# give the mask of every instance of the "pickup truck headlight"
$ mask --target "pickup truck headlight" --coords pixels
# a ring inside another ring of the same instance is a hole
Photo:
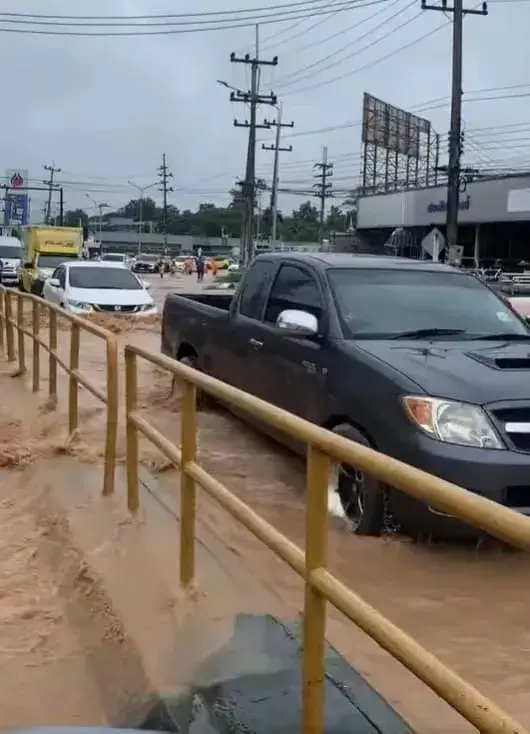
[[[505,447],[485,412],[479,406],[437,398],[421,396],[404,396],[402,402],[406,413],[413,423],[432,438],[448,443],[471,447],[493,449],[504,449]]]

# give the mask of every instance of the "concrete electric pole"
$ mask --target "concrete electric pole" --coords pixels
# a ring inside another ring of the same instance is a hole
[[[294,122],[286,123],[282,122],[282,107],[281,103],[277,107],[277,120],[265,120],[264,123],[276,128],[275,145],[262,144],[262,150],[274,150],[273,175],[271,193],[271,203],[270,203],[272,218],[272,226],[271,239],[273,247],[277,244],[277,229],[278,209],[277,205],[279,178],[278,172],[279,168],[279,152],[292,152],[293,148],[292,145],[285,147],[280,146],[281,128],[294,128]]]
[[[43,182],[48,188],[48,196],[47,203],[44,214],[45,218],[45,224],[49,224],[51,217],[52,195],[54,188],[54,177],[56,173],[60,173],[61,169],[55,166],[55,162],[53,162],[51,166],[49,165],[44,165],[44,170],[49,172],[49,180]]]
[[[162,164],[158,169],[158,173],[160,186],[159,190],[163,193],[163,223],[164,245],[164,254],[167,255],[168,249],[168,236],[167,197],[168,193],[175,190],[168,184],[169,179],[173,178],[173,174],[170,172],[166,163],[166,155],[164,152],[163,157]]]
[[[322,245],[324,238],[325,206],[326,199],[331,197],[332,184],[328,179],[333,175],[333,163],[328,163],[328,150],[326,145],[323,149],[322,161],[313,165],[316,170],[315,178],[318,180],[313,186],[315,189],[315,195],[320,201],[320,242]]]
[[[447,6],[447,0],[442,0],[441,5],[433,5],[427,4],[426,0],[422,0],[421,7],[426,10],[433,10],[452,14],[453,29],[452,52],[452,75],[448,173],[447,196],[446,241],[447,252],[454,246],[458,245],[459,196],[461,180],[462,129],[462,83],[463,49],[463,20],[465,15],[488,15],[487,3],[483,1],[481,9],[464,9],[462,0],[454,0],[453,7]]]
[[[277,97],[272,93],[261,95],[259,91],[259,71],[262,66],[276,66],[278,62],[278,56],[270,60],[260,60],[259,55],[259,27],[256,25],[256,44],[254,57],[247,53],[244,57],[237,57],[233,51],[230,57],[231,62],[249,65],[251,69],[251,79],[250,90],[243,92],[239,90],[232,91],[230,95],[230,102],[242,102],[250,106],[250,119],[243,122],[234,121],[234,126],[248,128],[249,132],[245,178],[241,185],[246,205],[241,242],[241,249],[240,258],[244,266],[252,260],[254,253],[254,214],[256,198],[255,164],[256,160],[256,131],[261,128],[270,129],[270,124],[258,124],[256,120],[258,106],[262,104],[277,105]]]

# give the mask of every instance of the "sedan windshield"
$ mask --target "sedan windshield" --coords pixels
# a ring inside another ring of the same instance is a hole
[[[21,259],[22,250],[21,247],[0,245],[0,258],[9,259]]]
[[[140,290],[143,287],[130,270],[119,267],[95,267],[73,267],[69,269],[69,283],[71,288],[92,289]]]
[[[383,269],[332,269],[327,272],[346,338],[414,338],[453,339],[500,334],[529,335],[528,329],[501,299],[474,277],[456,272],[427,270]]]

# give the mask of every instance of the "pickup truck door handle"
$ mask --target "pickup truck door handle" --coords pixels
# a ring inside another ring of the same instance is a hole
[[[263,342],[260,341],[254,338],[250,338],[249,343],[256,349],[261,349],[263,346]]]

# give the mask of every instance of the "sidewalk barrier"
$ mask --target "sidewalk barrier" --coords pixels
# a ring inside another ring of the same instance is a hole
[[[115,338],[110,332],[82,318],[68,313],[61,308],[35,295],[0,286],[0,348],[5,347],[8,362],[18,362],[18,369],[13,376],[21,376],[27,373],[26,336],[32,341],[32,388],[34,393],[39,392],[41,379],[41,348],[49,355],[48,376],[50,405],[55,407],[57,403],[57,367],[61,367],[68,375],[68,428],[70,438],[74,437],[79,427],[79,412],[78,408],[79,384],[107,407],[103,494],[108,495],[114,491],[117,441],[118,393],[118,352]],[[80,372],[80,353],[81,335],[83,331],[103,339],[106,347],[107,390],[103,391]],[[58,317],[65,319],[70,323],[69,356],[68,362],[61,357],[58,347],[58,334],[57,323]],[[41,316],[44,312],[48,317],[48,340],[41,338]],[[25,303],[31,306],[31,329],[24,325]]]
[[[334,434],[167,357],[153,354],[136,346],[125,345],[126,390],[127,474],[128,507],[133,514],[139,510],[139,433],[148,439],[171,461],[180,468],[180,582],[183,587],[193,586],[195,576],[196,485],[200,486],[230,514],[297,572],[305,581],[302,681],[302,727],[304,734],[322,734],[324,719],[324,662],[326,611],[328,601],[435,692],[481,732],[491,734],[524,734],[525,728],[440,661],[326,570],[327,522],[327,493],[330,459],[354,466],[442,511],[456,516],[526,551],[530,550],[530,519],[440,479]],[[197,463],[197,418],[196,399],[198,390],[254,416],[307,444],[305,553],[260,516]],[[138,408],[137,362],[139,358],[169,373],[183,383],[180,447],[164,436],[142,416]]]

